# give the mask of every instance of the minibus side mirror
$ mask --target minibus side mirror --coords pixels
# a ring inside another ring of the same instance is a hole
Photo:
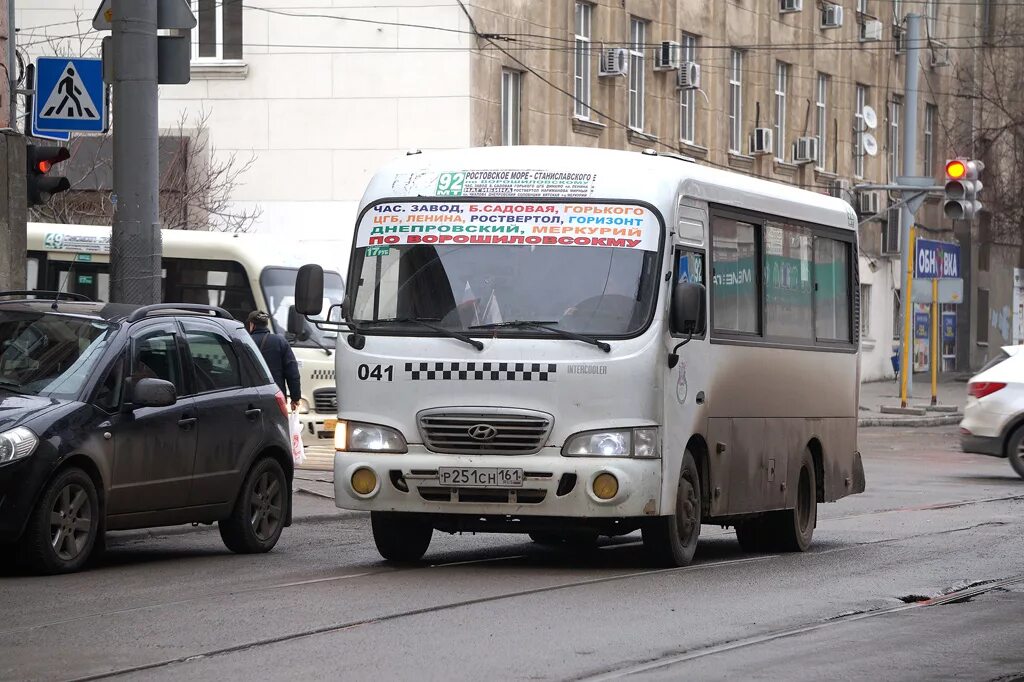
[[[704,331],[705,317],[705,287],[701,284],[689,282],[679,282],[675,288],[671,305],[670,318],[672,331],[676,333],[691,334],[700,334]]]
[[[295,308],[300,315],[307,316],[313,316],[318,315],[322,312],[324,296],[324,270],[317,264],[307,264],[300,268],[297,275],[295,289]]]
[[[288,333],[300,341],[304,341],[309,337],[309,333],[305,318],[299,313],[293,304],[288,310],[287,329]]]

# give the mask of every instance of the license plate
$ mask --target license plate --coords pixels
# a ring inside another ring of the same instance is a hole
[[[327,432],[332,432],[336,431],[338,419],[326,419],[324,422],[324,426],[323,430]]]
[[[523,483],[523,470],[515,468],[484,468],[462,467],[443,467],[438,469],[438,480],[440,485],[448,487],[497,487],[501,488],[516,487],[521,487]]]

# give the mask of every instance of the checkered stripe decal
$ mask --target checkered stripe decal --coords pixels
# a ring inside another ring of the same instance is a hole
[[[313,380],[334,380],[335,376],[335,371],[332,369],[321,369],[317,370],[313,370],[310,378]]]
[[[530,381],[551,382],[555,380],[557,365],[545,363],[512,363],[472,362],[464,363],[425,362],[421,363],[406,363],[405,370],[411,381]]]

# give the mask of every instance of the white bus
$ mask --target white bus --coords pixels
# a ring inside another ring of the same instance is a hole
[[[406,156],[376,172],[361,200],[343,316],[350,326],[338,341],[337,380],[350,389],[339,394],[335,465],[336,504],[341,508],[370,511],[376,547],[387,560],[414,561],[426,552],[433,532],[526,532],[539,543],[567,544],[639,531],[658,563],[683,566],[692,559],[702,523],[735,527],[740,544],[749,551],[801,551],[809,547],[819,504],[865,490],[857,437],[859,379],[856,216],[840,199],[715,169],[666,155],[577,148],[496,147]],[[296,308],[306,315],[321,314],[317,267],[312,265],[299,275]]]
[[[271,314],[276,332],[285,333],[289,309],[292,303],[297,266],[310,260],[284,240],[256,235],[242,235],[200,231],[162,230],[163,268],[162,296],[165,301],[211,304],[223,307],[243,322],[251,310],[262,310]],[[110,227],[29,222],[27,276],[29,289],[61,290],[84,295],[96,300],[110,300]],[[330,443],[334,436],[324,421],[335,415],[334,352],[334,333],[310,327],[308,338],[290,338],[301,369],[302,399],[300,412],[306,444]],[[342,277],[336,272],[328,271],[325,277],[325,299],[339,302],[343,295]],[[315,451],[309,465],[317,466]]]

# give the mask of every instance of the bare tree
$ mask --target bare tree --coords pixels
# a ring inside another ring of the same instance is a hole
[[[231,197],[244,175],[256,162],[255,154],[246,159],[240,158],[237,153],[219,154],[210,142],[208,111],[202,110],[190,117],[183,113],[174,126],[160,134],[159,216],[163,228],[241,232],[249,231],[262,214],[262,207],[240,208],[232,204]],[[69,180],[73,189],[53,196],[47,204],[30,209],[30,220],[44,222],[111,225],[114,211],[112,154],[113,148],[110,135],[74,136],[69,144],[71,159],[57,168]],[[52,53],[59,56],[95,53],[98,46],[97,34],[88,27],[82,29],[83,16],[76,15],[76,30],[73,35],[58,37],[44,35],[31,38],[37,43],[47,43]]]
[[[1024,243],[1024,46],[1020,38],[1024,25],[1024,8],[1007,4],[999,8],[994,6],[988,10],[1000,15],[990,17],[982,45],[964,54],[964,61],[957,71],[959,86],[958,96],[965,100],[958,127],[969,139],[970,144],[963,147],[964,151],[982,160],[986,166],[982,176],[984,188],[981,198],[990,219],[982,222],[990,225],[980,236],[982,241],[1018,245]]]

